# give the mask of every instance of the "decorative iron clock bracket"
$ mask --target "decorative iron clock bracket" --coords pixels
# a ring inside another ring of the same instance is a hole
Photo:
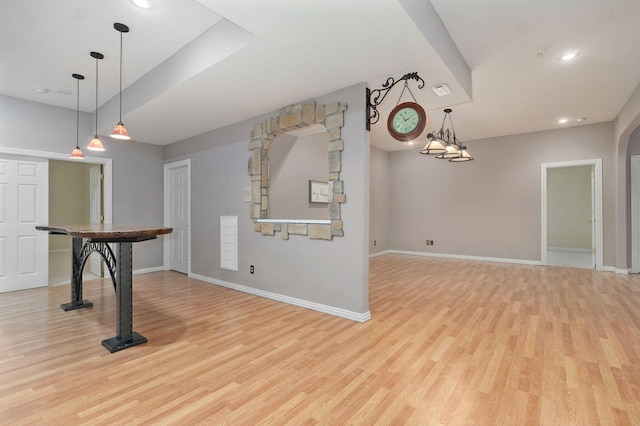
[[[367,113],[366,129],[371,130],[371,125],[377,123],[380,117],[377,107],[381,104],[390,90],[392,88],[398,83],[405,80],[405,84],[412,79],[418,81],[418,89],[422,89],[425,84],[424,80],[420,77],[419,77],[417,72],[412,72],[406,74],[398,80],[395,80],[390,76],[382,86],[383,88],[371,90],[368,87],[366,91]]]

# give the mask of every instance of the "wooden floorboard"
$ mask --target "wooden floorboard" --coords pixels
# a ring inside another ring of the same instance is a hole
[[[110,279],[85,282],[84,297],[94,302],[94,308],[65,312],[58,305],[68,301],[68,285],[0,294],[0,425],[152,424],[327,425],[535,424],[554,425],[640,424],[640,277],[581,269],[532,266],[396,255],[386,255],[370,259],[370,322],[359,323],[205,283],[171,271],[134,276],[134,329],[149,339],[145,344],[110,355],[99,342],[115,333],[115,299]]]

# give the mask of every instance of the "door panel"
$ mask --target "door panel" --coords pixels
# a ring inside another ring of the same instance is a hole
[[[5,292],[36,287],[46,286],[48,282],[48,233],[34,230],[37,224],[46,224],[48,220],[48,160],[14,157],[0,158],[0,292]]]
[[[170,169],[169,183],[170,187],[169,194],[169,226],[173,228],[173,232],[170,235],[170,269],[184,273],[188,273],[189,251],[189,168],[186,166]]]

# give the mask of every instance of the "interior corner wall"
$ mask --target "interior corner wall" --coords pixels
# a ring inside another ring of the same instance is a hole
[[[632,93],[614,121],[614,134],[616,157],[615,193],[616,197],[615,207],[616,223],[616,268],[620,271],[627,271],[630,266],[631,260],[629,253],[631,244],[629,236],[631,231],[630,224],[630,212],[631,208],[629,199],[630,187],[629,189],[630,174],[628,146],[631,133],[635,131],[640,125],[640,83]]]
[[[163,147],[144,143],[115,141],[102,135],[101,139],[107,150],[103,153],[91,153],[90,157],[112,158],[113,174],[113,223],[148,225],[161,225],[163,221]],[[0,146],[34,151],[68,155],[75,146],[76,136],[76,111],[0,95]],[[142,270],[162,267],[163,262],[162,247],[162,236],[157,239],[138,243],[134,245],[133,265],[135,270]],[[93,122],[91,114],[80,112],[79,140],[88,142],[93,135],[92,126]]]
[[[370,219],[369,242],[369,250],[370,254],[380,253],[390,249],[389,240],[389,225],[391,218],[390,214],[389,191],[389,161],[390,153],[385,151],[371,146],[370,183]]]
[[[473,141],[466,143],[475,160],[456,164],[419,154],[417,150],[390,152],[390,197],[391,215],[390,242],[391,248],[397,250],[525,261],[541,261],[541,163],[547,163],[601,158],[603,162],[603,204],[604,266],[615,265],[615,154],[612,122]],[[435,241],[433,246],[424,244],[427,239]]]
[[[248,204],[243,201],[244,190],[252,184],[247,170],[250,134],[255,125],[278,114],[274,112],[172,144],[165,148],[165,162],[169,163],[187,158],[191,158],[191,273],[217,282],[231,283],[274,294],[361,314],[368,313],[369,154],[369,135],[365,128],[365,87],[363,83],[313,99],[318,105],[345,102],[348,106],[344,115],[342,165],[341,178],[344,182],[346,202],[340,206],[345,235],[331,240],[312,240],[302,235],[290,235],[288,240],[282,240],[280,232],[273,236],[265,236],[255,231]],[[220,240],[219,217],[225,215],[238,216],[239,271],[230,271],[220,268]],[[255,273],[250,275],[249,266],[254,265]]]

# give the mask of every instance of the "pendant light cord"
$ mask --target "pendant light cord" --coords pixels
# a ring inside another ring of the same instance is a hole
[[[95,100],[95,106],[96,104],[95,113],[95,136],[97,139],[98,135],[98,63],[99,59],[96,55],[96,79]]]
[[[79,149],[79,83],[80,79],[77,79],[77,91],[76,89],[77,95],[77,99],[76,118],[76,148]]]
[[[119,101],[120,107],[119,118],[119,122],[122,123],[122,85],[123,63],[123,35],[121,30],[120,33],[121,37],[120,44],[120,77],[119,82],[120,86]]]

